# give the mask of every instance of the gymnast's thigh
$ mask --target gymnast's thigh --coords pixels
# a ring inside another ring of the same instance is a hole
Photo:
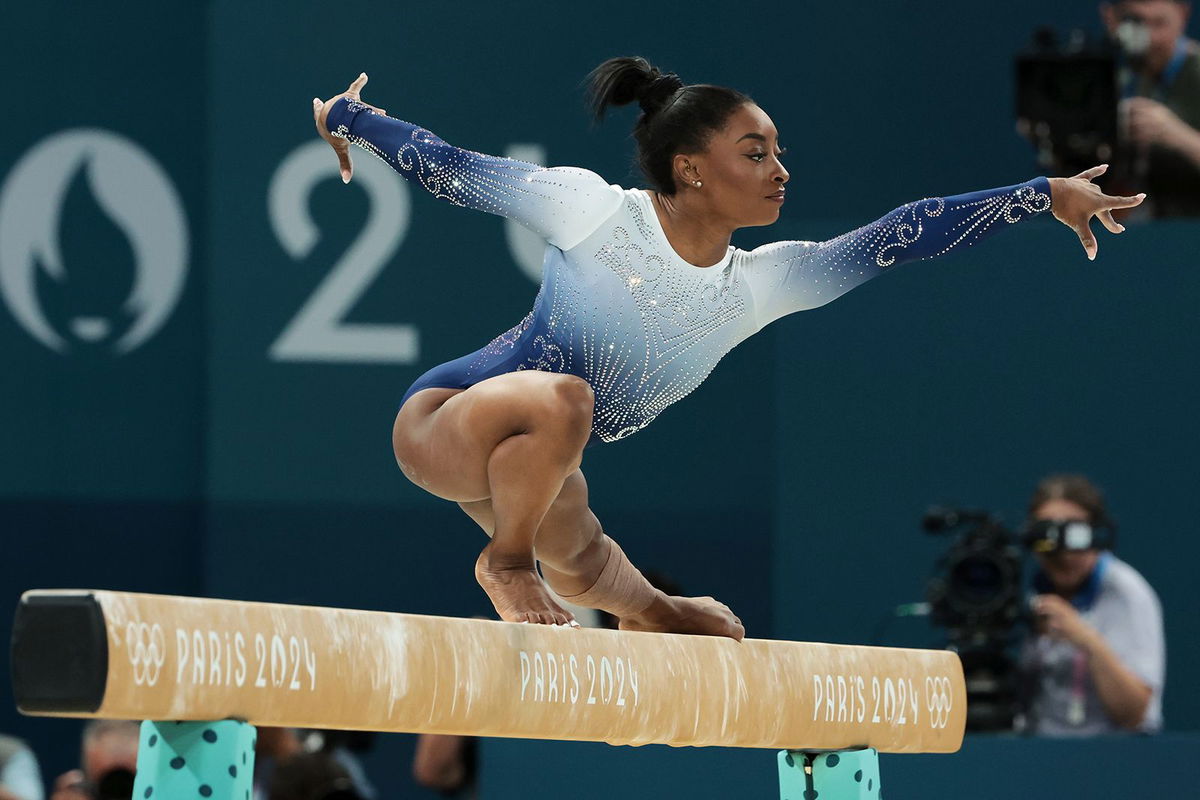
[[[407,399],[395,418],[392,435],[394,453],[401,470],[415,484],[440,497],[458,502],[478,501],[490,497],[488,462],[494,449],[501,441],[557,414],[565,396],[579,392],[575,385],[584,383],[575,376],[529,370],[506,373],[489,378],[465,389],[430,387],[417,392]]]

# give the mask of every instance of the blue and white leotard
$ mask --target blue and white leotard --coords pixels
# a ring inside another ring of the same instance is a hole
[[[1049,181],[1043,178],[1004,188],[910,203],[861,228],[825,242],[780,241],[747,252],[731,246],[721,262],[705,268],[686,263],[670,246],[646,191],[611,186],[593,172],[573,167],[550,168],[455,148],[427,130],[376,113],[358,102],[340,99],[326,118],[330,132],[366,149],[438,198],[515,220],[547,239],[542,284],[531,312],[522,321],[478,351],[435,367],[418,378],[403,398],[429,387],[466,388],[496,375],[524,369],[569,373],[585,379],[596,393],[591,443],[616,441],[645,427],[669,406],[699,387],[725,353],[772,321],[792,312],[819,307],[895,265],[948,253],[1051,208]]]

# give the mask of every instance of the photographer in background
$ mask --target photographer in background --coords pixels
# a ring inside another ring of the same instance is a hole
[[[1121,731],[1155,732],[1162,727],[1161,698],[1165,669],[1165,649],[1161,608],[1155,592],[1138,572],[1109,552],[1114,531],[1100,491],[1081,475],[1054,475],[1041,481],[1030,500],[1025,541],[1035,552],[1040,569],[1034,579],[1035,632],[1023,644],[1020,660],[1025,699],[1025,732],[1053,736],[1086,736]]]
[[[124,800],[131,797],[136,768],[140,726],[137,721],[107,720],[90,720],[85,724],[82,739],[81,766],[56,778],[51,800]]]
[[[1101,15],[1111,38],[1119,45],[1118,78],[1121,97],[1119,124],[1122,142],[1114,166],[1111,184],[1129,192],[1145,191],[1150,195],[1146,210],[1155,217],[1200,216],[1200,45],[1184,35],[1192,8],[1183,0],[1119,0],[1100,4]]]

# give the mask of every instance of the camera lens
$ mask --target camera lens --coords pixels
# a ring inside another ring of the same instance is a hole
[[[964,559],[955,565],[951,573],[951,584],[954,595],[962,605],[972,607],[986,607],[993,601],[1003,585],[1003,572],[993,559],[980,555],[974,555]]]
[[[128,800],[132,797],[135,777],[134,773],[128,769],[118,768],[105,773],[97,782],[97,794],[98,800]]]

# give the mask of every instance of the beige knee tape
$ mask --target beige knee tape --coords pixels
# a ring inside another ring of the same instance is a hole
[[[591,588],[577,595],[563,596],[564,600],[579,606],[601,609],[619,618],[636,615],[646,610],[656,597],[657,592],[631,563],[617,543],[606,535],[610,548],[607,561]]]

